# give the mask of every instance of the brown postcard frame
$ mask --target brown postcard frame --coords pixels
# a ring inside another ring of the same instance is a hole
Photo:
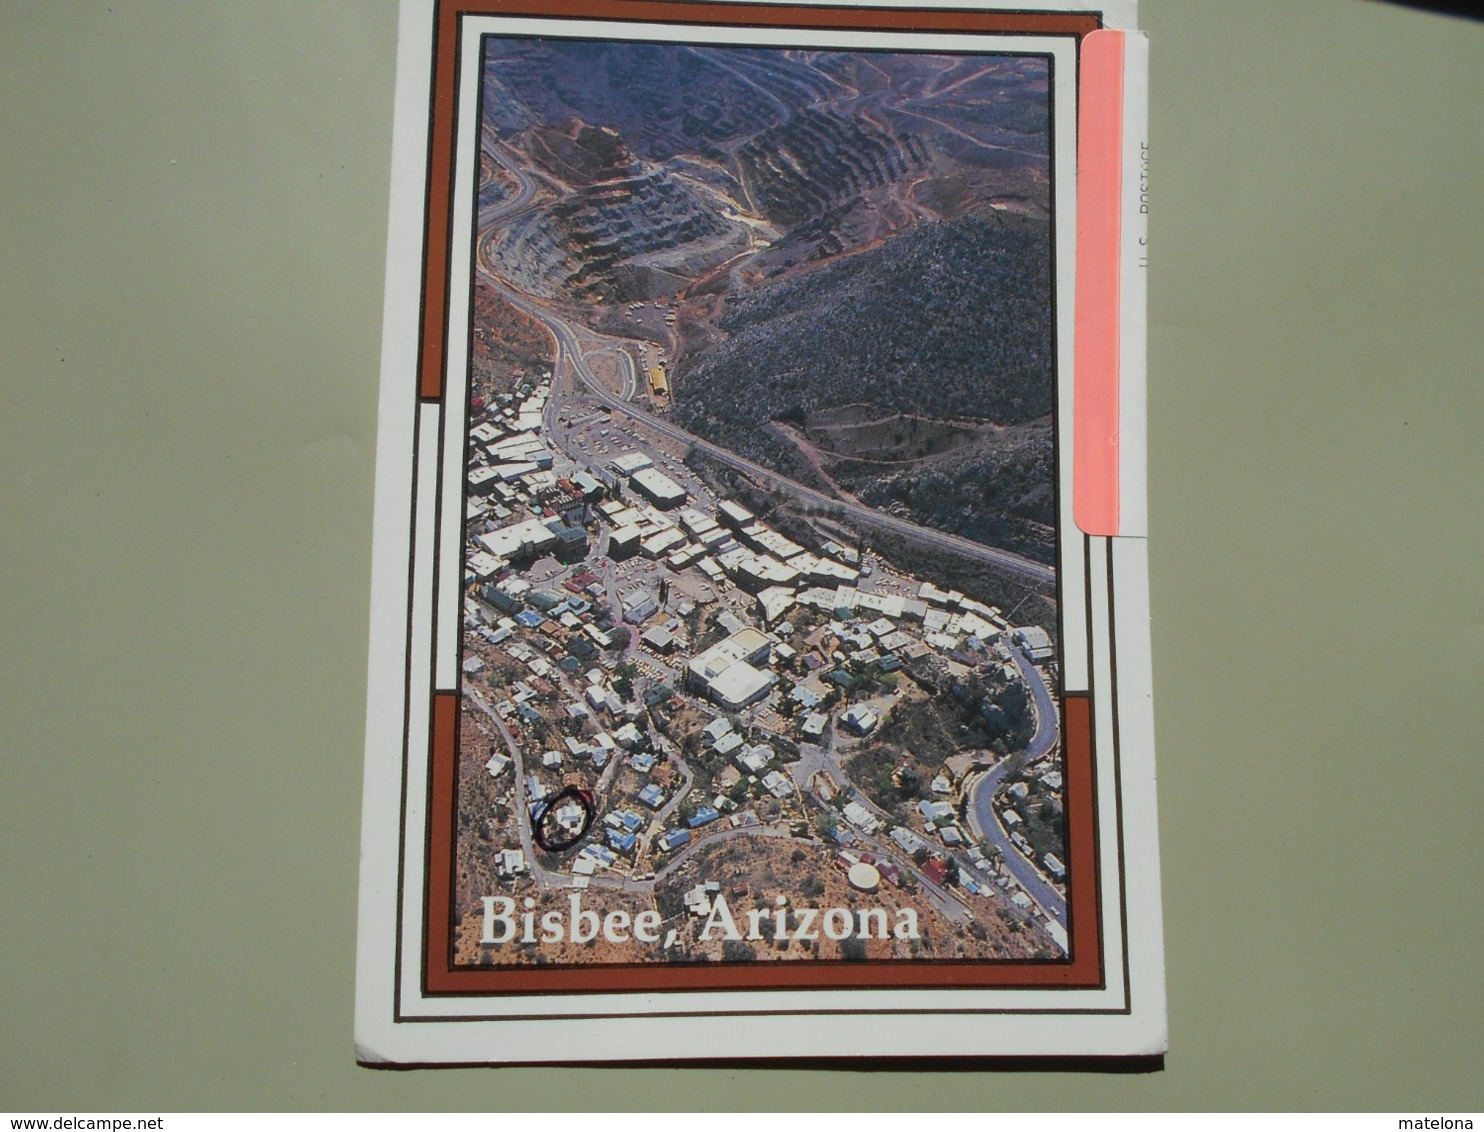
[[[823,960],[753,964],[650,964],[543,967],[457,967],[453,961],[452,916],[460,691],[433,687],[427,744],[429,793],[423,906],[422,991],[429,997],[515,996],[621,992],[889,989],[1104,989],[1107,985],[1101,893],[1092,694],[1062,690],[1060,700],[1067,822],[1069,958],[1057,960],[900,960],[865,963]],[[1100,14],[992,10],[817,7],[750,3],[707,4],[678,0],[437,0],[435,11],[416,396],[421,410],[464,411],[448,404],[444,384],[445,344],[456,281],[451,280],[458,38],[465,16],[501,16],[789,29],[843,29],[1051,36],[1081,37],[1103,26]],[[1063,538],[1079,538],[1067,523]]]

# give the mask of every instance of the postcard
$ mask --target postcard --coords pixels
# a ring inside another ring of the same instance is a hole
[[[403,0],[378,448],[356,1028],[358,1056],[369,1065],[708,1059],[1152,1054],[1165,1048],[1143,506],[1144,47],[1129,4],[933,7],[540,0]]]

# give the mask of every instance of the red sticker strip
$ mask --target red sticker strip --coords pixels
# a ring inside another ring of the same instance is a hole
[[[1120,279],[1124,65],[1124,33],[1102,29],[1085,37],[1081,44],[1079,102],[1077,251],[1073,425],[1074,433],[1074,519],[1084,534],[1115,537],[1119,531],[1119,427]]]

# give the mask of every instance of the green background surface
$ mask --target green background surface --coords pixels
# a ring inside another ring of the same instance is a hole
[[[1153,39],[1150,344],[1151,577],[1171,1051],[1158,1074],[541,1069],[380,1072],[354,1065],[351,1036],[372,477],[395,42],[392,3],[4,3],[0,10],[3,417],[3,753],[0,782],[0,1108],[55,1111],[275,1108],[817,1107],[1479,1109],[1484,1045],[1480,886],[1484,628],[1478,440],[1483,413],[1484,26],[1359,0],[1148,1],[1142,18]]]

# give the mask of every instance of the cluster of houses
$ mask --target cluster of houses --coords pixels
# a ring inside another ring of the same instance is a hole
[[[936,848],[921,835],[910,828],[899,826],[890,831],[890,839],[910,857],[924,850],[928,855],[921,868],[926,877],[942,888],[950,882],[949,853]],[[966,892],[977,895],[985,892],[991,883],[1001,888],[1009,888],[1013,883],[1007,876],[1001,875],[992,861],[976,846],[962,848],[963,855],[979,875],[972,874],[961,867],[957,870],[956,884]]]
[[[969,774],[987,765],[983,753],[965,752],[949,757],[942,772],[933,778],[928,788],[935,797],[920,800],[914,809],[922,828],[893,824],[857,796],[842,795],[838,785],[827,775],[817,777],[814,785],[821,798],[834,800],[846,824],[837,832],[836,839],[849,846],[858,840],[852,830],[870,837],[883,832],[907,857],[922,860],[921,872],[940,887],[949,883],[951,860],[966,860],[973,872],[957,869],[956,884],[971,894],[983,893],[990,883],[1002,889],[1016,889],[1018,885],[977,847],[960,821],[950,797]],[[1065,867],[1053,854],[1046,854],[1051,860],[1043,860],[1044,871],[1054,880],[1064,880]],[[896,883],[881,863],[858,850],[845,850],[843,859],[864,860],[881,868],[883,877]],[[905,763],[893,772],[893,781],[899,786],[918,773]],[[1013,798],[1024,798],[1029,788],[1014,791]],[[1055,784],[1061,781],[1055,771],[1045,770]],[[1022,851],[1032,858],[1028,842]]]
[[[794,797],[796,793],[792,780],[780,769],[778,757],[773,747],[764,743],[749,744],[726,717],[718,717],[702,730],[703,739],[711,750],[730,759],[731,764],[717,776],[716,785],[720,791],[712,805],[723,812],[736,808],[736,804],[727,793],[745,781],[779,800]]]
[[[829,541],[812,551],[764,523],[740,503],[722,499],[710,513],[642,451],[623,452],[601,466],[574,469],[551,452],[542,425],[551,390],[549,377],[486,404],[470,433],[464,628],[526,668],[529,675],[508,684],[493,710],[526,725],[566,717],[582,724],[539,755],[540,767],[524,784],[532,806],[551,793],[542,773],[559,777],[572,764],[602,772],[616,757],[647,778],[658,758],[637,722],[643,705],[618,691],[599,658],[614,646],[615,620],[632,625],[645,649],[661,657],[678,652],[685,691],[735,712],[769,699],[786,671],[798,678],[788,693],[799,738],[821,742],[830,725],[828,703],[842,694],[847,701],[835,720],[844,735],[872,735],[883,719],[877,703],[848,701],[865,666],[889,675],[909,660],[935,653],[974,668],[997,663],[1005,679],[1020,679],[1004,642],[1011,641],[1036,664],[1055,655],[1050,636],[1037,626],[1016,628],[994,607],[925,581],[913,592],[877,592],[861,583],[869,568],[857,550]],[[648,840],[652,850],[671,854],[738,806],[739,786],[783,801],[797,792],[769,746],[748,743],[723,715],[705,729],[705,741],[729,761],[714,783],[715,796]],[[727,610],[716,618],[728,635],[694,655],[687,655],[681,619],[666,612],[662,574],[694,569],[719,588],[733,587],[755,605],[755,625]],[[590,839],[572,864],[574,883],[637,854],[669,797],[652,780],[601,819],[601,837]],[[599,548],[615,561],[640,556],[655,563],[654,575],[614,594],[585,562]],[[968,843],[947,801],[925,800],[924,828],[951,850]],[[523,566],[547,555],[575,567],[568,577],[543,587],[523,575]],[[806,640],[792,640],[791,610],[816,610],[830,619]],[[873,834],[882,824],[866,806],[850,801],[843,816],[850,825]],[[496,863],[501,876],[520,877],[527,869],[519,849],[506,849]],[[477,678],[487,662],[473,653],[462,661],[465,677]],[[492,753],[485,767],[497,777],[511,767],[509,756]],[[532,678],[559,689],[559,704],[537,694]],[[554,816],[566,825],[583,817],[576,812]]]
[[[535,588],[528,579],[509,572],[482,584],[474,577],[464,593],[464,627],[490,645],[497,646],[532,669],[533,674],[545,678],[557,669],[572,677],[598,660],[602,652],[614,644],[604,604],[606,592],[601,580],[588,570],[563,583],[561,591]],[[465,664],[465,675],[476,675],[482,668],[482,664]]]
[[[715,583],[728,580],[758,598],[767,624],[777,619],[766,612],[787,609],[779,594],[761,595],[772,588],[789,593],[801,585],[853,585],[861,574],[858,568],[812,553],[756,519],[747,509],[732,501],[721,501],[714,515],[687,504],[688,493],[672,479],[651,466],[652,461],[642,453],[627,453],[615,459],[603,473],[615,489],[623,476],[632,490],[631,501],[613,499],[600,503],[596,509],[611,528],[607,542],[609,555],[619,561],[640,554],[679,571],[693,566]]]
[[[1032,787],[1023,780],[1011,784],[1000,791],[995,800],[998,818],[1010,841],[1028,860],[1037,860],[1036,851],[1020,827],[1025,824],[1021,811],[1031,799]],[[1048,790],[1059,792],[1064,781],[1052,758],[1046,757],[1027,767],[1027,775],[1040,780]],[[1039,857],[1041,868],[1053,881],[1062,882],[1066,879],[1066,864],[1054,853],[1046,852]]]
[[[587,673],[582,699],[566,705],[569,712],[597,719],[625,719],[622,724],[584,738],[563,736],[562,746],[546,750],[538,757],[543,771],[560,775],[570,762],[585,761],[600,772],[614,756],[627,758],[627,764],[639,777],[647,777],[658,761],[647,734],[632,722],[639,705],[619,697],[607,683],[604,673],[596,668]],[[777,799],[794,795],[792,781],[778,769],[775,751],[765,744],[748,744],[727,718],[719,716],[703,730],[711,746],[724,754],[734,752],[735,767],[717,783],[721,791],[710,803],[699,805],[682,820],[680,827],[662,831],[653,841],[653,849],[667,854],[691,842],[696,832],[738,808],[738,803],[726,791],[744,779]],[[597,868],[612,868],[636,856],[652,817],[643,816],[641,810],[622,804],[602,817],[602,842],[596,849],[579,853],[573,872],[574,877],[590,876]],[[542,817],[542,803],[558,788],[533,770],[523,782],[531,821]],[[520,718],[536,691],[524,679],[509,686],[509,697],[493,705],[502,716]],[[653,815],[664,809],[671,796],[656,782],[648,781],[634,794],[634,804]],[[570,802],[548,817],[572,833],[579,829],[584,816],[580,808]],[[492,777],[499,777],[513,765],[510,757],[494,751],[484,765]],[[522,856],[519,865],[499,870],[501,876],[518,877],[526,871]],[[533,661],[539,657],[526,648]]]
[[[686,490],[658,469],[644,452],[620,453],[604,468],[553,482],[565,490],[559,501],[526,494],[535,515],[497,527],[487,519],[468,564],[475,581],[498,579],[477,592],[526,628],[539,628],[551,620],[587,638],[577,648],[579,664],[612,642],[607,630],[591,623],[571,601],[561,610],[516,609],[527,596],[509,576],[509,566],[544,553],[584,556],[589,552],[588,517],[595,512],[607,527],[606,551],[615,561],[641,554],[675,571],[694,567],[715,584],[731,584],[754,598],[760,626],[787,631],[786,614],[796,607],[819,610],[832,618],[843,656],[813,659],[808,682],[792,693],[806,711],[799,721],[802,738],[819,738],[828,722],[812,709],[829,694],[826,679],[849,691],[850,673],[816,671],[837,660],[875,664],[883,674],[898,670],[904,660],[937,652],[971,665],[983,662],[985,651],[1007,632],[1037,661],[1053,654],[1049,636],[1036,625],[1013,630],[997,608],[923,581],[915,597],[862,589],[859,552],[830,541],[817,554],[760,521],[746,508],[732,500],[720,500],[713,515],[691,504]],[[792,660],[792,647],[748,625],[686,664],[689,689],[735,711],[767,698],[779,680],[767,662]],[[677,623],[652,624],[664,607],[653,586],[641,584],[618,596],[621,619],[641,629],[645,645],[664,656],[682,646]],[[518,406],[506,406],[511,429],[538,422],[548,387],[543,384]],[[847,731],[866,735],[877,723],[868,707],[841,720]],[[605,482],[616,494],[623,478],[631,490],[630,500],[595,498]],[[511,483],[541,473],[522,468]]]
[[[601,493],[602,483],[587,471],[562,476],[555,468],[556,457],[547,445],[542,428],[542,418],[551,390],[549,374],[539,384],[523,383],[515,394],[501,394],[481,411],[479,420],[471,428],[467,483],[466,521],[480,532],[465,568],[481,581],[498,575],[515,562],[550,553],[565,561],[578,561],[588,553],[587,504]],[[531,511],[530,518],[511,522],[518,509]]]

